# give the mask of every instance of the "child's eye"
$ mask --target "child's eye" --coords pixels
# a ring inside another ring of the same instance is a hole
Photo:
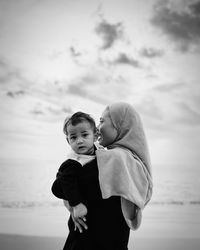
[[[87,137],[89,135],[87,134],[83,134],[83,137]]]
[[[75,136],[71,136],[70,139],[71,140],[75,140],[77,138]]]

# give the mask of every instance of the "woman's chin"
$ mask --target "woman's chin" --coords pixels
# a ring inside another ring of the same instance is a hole
[[[98,142],[101,146],[105,146],[103,144],[103,141],[101,137],[98,138]]]

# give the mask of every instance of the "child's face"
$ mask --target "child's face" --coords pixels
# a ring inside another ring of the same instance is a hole
[[[94,141],[96,140],[96,136],[89,122],[85,121],[83,121],[75,125],[69,124],[67,128],[68,136],[68,141],[72,149],[78,154],[85,154],[89,155],[94,153]]]
[[[103,113],[100,119],[100,122],[98,126],[99,134],[99,139],[98,137],[99,144],[105,147],[106,147],[112,144],[116,139],[118,134],[116,129],[114,127],[111,120],[109,113],[110,112],[106,109]]]

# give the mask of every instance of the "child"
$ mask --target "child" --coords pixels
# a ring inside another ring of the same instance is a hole
[[[56,180],[53,184],[52,189],[53,194],[57,197],[62,199],[67,200],[72,210],[73,216],[75,218],[81,218],[85,219],[87,212],[86,206],[82,203],[82,199],[79,188],[78,183],[77,177],[82,167],[81,165],[84,165],[94,159],[95,149],[94,143],[97,138],[97,132],[95,122],[92,117],[85,113],[79,112],[73,114],[70,118],[65,120],[65,122],[63,130],[67,137],[68,142],[74,152],[70,156],[70,158],[61,165],[58,171]]]
[[[96,129],[95,124],[87,114],[78,112],[65,122],[64,128],[64,132],[67,136],[67,140],[72,148],[76,153],[62,164],[58,172],[57,177],[52,187],[52,191],[56,197],[67,200],[72,207],[73,208],[68,222],[69,232],[66,242],[63,250],[127,250],[130,230],[125,221],[121,208],[120,196],[113,196],[106,199],[102,198],[101,190],[99,184],[99,176],[96,158],[94,154],[96,149],[94,142],[96,138]],[[78,230],[74,230],[74,223],[73,214],[78,217],[86,217],[88,229],[80,231],[81,226],[84,225],[82,220],[75,220],[76,223],[80,223]],[[75,210],[78,205],[79,209]]]
[[[142,217],[142,210],[149,201],[152,195],[152,186],[153,188],[151,173],[151,167],[148,149],[144,132],[141,121],[139,116],[132,106],[126,103],[121,102],[115,103],[107,107],[103,113],[98,127],[99,131],[99,142],[102,146],[107,147],[108,150],[99,149],[96,151],[99,174],[99,180],[103,199],[105,199],[115,195],[121,196],[121,206],[124,217],[128,225],[131,229],[136,230],[140,225]]]
[[[70,145],[75,152],[68,160],[63,163],[59,169],[56,180],[53,182],[52,191],[56,197],[67,200],[72,208],[70,217],[68,222],[69,232],[66,242],[63,250],[127,250],[127,248],[129,237],[129,229],[122,213],[120,197],[118,196],[113,196],[106,199],[102,198],[101,190],[99,184],[98,169],[95,154],[96,147],[93,145],[96,138],[96,127],[93,119],[85,113],[78,112],[66,121],[64,127],[64,132]],[[85,217],[87,225],[87,230],[80,230],[80,228],[85,225],[83,220],[79,219]],[[74,222],[77,227],[79,230],[74,230]],[[74,220],[74,215],[77,218]]]

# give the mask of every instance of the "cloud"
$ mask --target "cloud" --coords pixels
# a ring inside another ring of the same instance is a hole
[[[7,96],[8,96],[13,98],[17,96],[24,95],[25,93],[25,91],[21,90],[17,91],[9,91],[7,92]]]
[[[157,105],[156,100],[154,98],[150,97],[145,97],[136,107],[140,114],[147,116],[153,120],[162,121],[164,117],[159,105]]]
[[[70,51],[70,55],[74,58],[78,57],[82,55],[81,53],[76,51],[76,50],[72,45],[69,49]]]
[[[145,96],[145,98],[135,105],[134,105],[137,110],[141,115],[146,124],[148,124],[148,128],[157,133],[161,132],[164,133],[179,133],[185,129],[194,129],[194,127],[200,127],[200,114],[198,110],[195,110],[189,102],[185,102],[182,100],[176,100],[173,96],[172,99],[169,92],[168,96],[164,95],[157,96],[156,94],[150,93],[150,96]]]
[[[0,61],[0,68],[6,68],[7,66],[6,62],[1,58]]]
[[[5,84],[9,83],[13,80],[17,80],[21,81],[23,80],[21,75],[19,71],[20,70],[15,69],[8,65],[8,64],[5,60],[1,59],[0,60],[0,84]]]
[[[109,71],[111,70],[100,70],[97,68],[93,68],[92,70],[81,77],[74,80],[68,85],[67,93],[82,97],[83,98],[94,101],[97,103],[102,104],[113,102],[117,100],[125,100],[127,97],[132,95],[131,87],[130,85],[123,76],[119,75],[114,75]]]
[[[184,83],[168,83],[170,84],[159,85],[161,86],[157,86],[153,89],[159,92],[168,92],[177,91],[178,89],[178,92],[181,88],[182,90],[185,85]]]
[[[78,83],[73,83],[68,86],[67,93],[70,94],[75,95],[80,97],[85,98],[89,100],[95,101],[96,103],[105,104],[107,97],[106,95],[102,95],[99,91],[92,92],[94,91],[89,91],[87,84],[82,83],[80,82],[76,82]],[[97,89],[98,91],[98,88]]]
[[[140,68],[142,67],[139,61],[132,58],[128,56],[124,53],[120,53],[118,57],[112,62],[115,64],[123,64],[132,66],[136,68]]]
[[[189,1],[183,2],[187,5],[181,11],[175,10],[169,5],[169,1],[159,1],[155,6],[154,11],[154,15],[151,20],[151,23],[156,27],[166,34],[172,41],[176,42],[180,51],[185,52],[189,50],[194,47],[199,49],[200,41],[200,1],[194,3],[190,3]]]
[[[199,16],[200,14],[200,2],[195,2],[197,3],[190,4],[190,6],[189,6],[191,10],[194,15]]]
[[[140,51],[140,55],[147,58],[154,58],[163,56],[164,52],[164,51],[153,48],[144,48]]]
[[[74,46],[71,46],[69,49],[70,56],[73,61],[74,62],[78,65],[82,64],[79,62],[83,60],[80,59],[82,59],[83,53],[79,52]]]
[[[83,97],[87,97],[88,95],[88,94],[86,90],[83,85],[79,82],[79,83],[74,84],[76,83],[74,83],[69,85],[67,91],[70,95],[71,94],[77,95]]]
[[[149,94],[154,100],[156,104],[155,106],[159,108],[162,113],[163,117],[163,121],[169,128],[181,130],[183,127],[191,128],[199,126],[200,128],[200,117],[199,106],[200,102],[199,93],[199,89],[197,85],[191,83],[183,82],[176,82],[174,83],[166,83],[159,86],[155,86],[150,92]],[[153,116],[155,114],[152,112]]]
[[[100,35],[101,36],[103,40],[103,44],[101,49],[104,50],[111,48],[117,40],[121,39],[123,36],[123,28],[122,23],[111,24],[106,21],[107,20],[103,20],[96,26],[95,30],[96,34]]]
[[[177,116],[176,120],[177,122],[182,124],[183,125],[187,125],[192,126],[190,125],[196,126],[200,126],[200,113],[196,111],[187,104],[182,102],[176,104],[179,109],[180,113],[181,114]]]
[[[90,98],[90,89],[96,85],[98,85],[100,81],[99,76],[98,78],[98,73],[96,72],[93,74],[91,73],[86,74],[81,77],[80,78],[75,80],[71,82],[68,86],[67,92],[70,94],[71,94],[86,98]],[[97,73],[97,75],[95,75],[95,73]]]
[[[65,52],[63,51],[59,51],[54,49],[51,54],[48,55],[48,58],[51,60],[55,60],[59,58],[65,54]]]

